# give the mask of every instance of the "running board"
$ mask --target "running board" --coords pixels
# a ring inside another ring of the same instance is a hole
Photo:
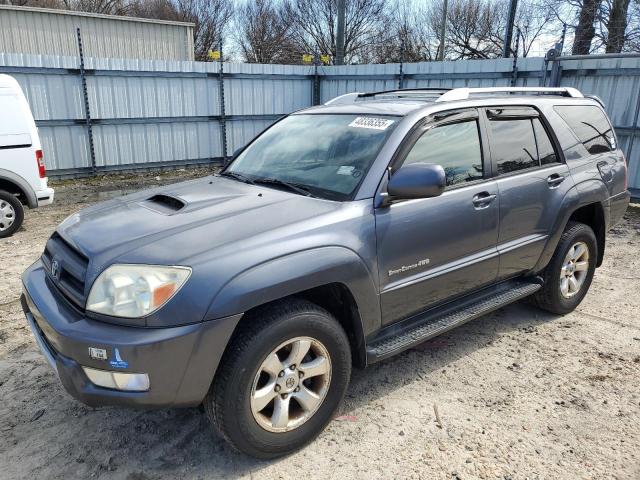
[[[373,363],[386,359],[467,322],[531,295],[542,287],[537,277],[534,281],[518,280],[508,281],[490,289],[476,294],[473,298],[460,301],[422,314],[384,329],[376,340],[367,346],[367,364]]]

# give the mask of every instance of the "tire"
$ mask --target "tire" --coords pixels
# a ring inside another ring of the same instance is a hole
[[[22,225],[24,218],[24,207],[18,198],[14,195],[6,191],[0,190],[0,238],[8,237],[14,234]]]
[[[594,275],[598,253],[597,241],[593,230],[588,226],[579,222],[569,221],[561,237],[555,252],[542,274],[544,281],[543,286],[532,298],[534,304],[543,309],[555,314],[564,315],[574,310],[581,302],[588,291]],[[574,262],[574,270],[566,268],[562,271],[570,252],[573,256],[582,250],[573,250],[576,245],[586,247],[588,258],[582,255],[578,262]],[[578,278],[578,274],[583,272],[584,276],[580,276],[579,289],[572,291],[572,283],[567,281],[564,285],[564,291],[561,276],[574,271],[574,280]],[[576,267],[586,261],[587,265],[586,270],[578,271]]]
[[[312,303],[301,299],[294,299],[275,303],[251,314],[245,318],[226,349],[212,385],[204,401],[205,413],[216,429],[236,450],[260,459],[270,459],[289,454],[311,442],[330,422],[341,403],[349,383],[351,371],[351,353],[348,339],[342,327],[327,311]],[[308,341],[310,347],[300,364],[281,369],[282,365],[290,365],[289,360],[297,356],[292,350],[303,351]],[[310,389],[319,399],[308,403],[306,411],[298,401]],[[263,409],[257,399],[259,392],[267,392],[264,398],[274,397]],[[280,406],[279,412],[283,411],[287,397],[290,415],[286,417],[276,415],[276,401]],[[329,373],[319,374],[310,370],[311,365],[322,365]],[[281,363],[271,360],[275,350]],[[278,378],[276,371],[287,374]],[[295,382],[298,389],[291,391]],[[303,371],[308,372],[308,379]]]

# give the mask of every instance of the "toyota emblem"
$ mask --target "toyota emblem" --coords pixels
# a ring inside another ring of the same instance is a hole
[[[53,260],[51,264],[51,273],[54,278],[58,278],[60,271],[59,273],[60,266],[58,261],[57,260]]]

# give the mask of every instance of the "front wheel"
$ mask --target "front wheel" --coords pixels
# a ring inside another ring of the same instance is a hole
[[[277,303],[255,312],[243,320],[226,351],[209,393],[204,402],[205,410],[209,418],[228,442],[238,450],[257,458],[268,459],[288,454],[300,448],[315,438],[330,421],[341,402],[349,382],[351,370],[351,355],[348,339],[340,324],[325,310],[307,301],[296,299]]]
[[[534,303],[545,310],[558,314],[565,314],[574,310],[581,303],[589,288],[595,272],[597,257],[597,242],[593,230],[587,225],[573,221],[568,223],[551,260],[543,273],[544,285],[533,297]]]
[[[0,190],[0,238],[9,237],[19,229],[23,222],[24,216],[24,209],[19,199],[14,195],[6,191]]]

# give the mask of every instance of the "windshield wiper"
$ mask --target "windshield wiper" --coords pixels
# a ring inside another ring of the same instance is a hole
[[[220,173],[220,176],[224,176],[229,177],[248,184],[254,185],[255,183],[254,181],[247,176],[244,175],[237,172],[227,171]]]
[[[275,178],[258,178],[253,181],[254,184],[262,184],[271,185],[282,186],[294,192],[305,196],[317,198],[316,196],[311,193],[307,187],[301,185],[288,182]]]

